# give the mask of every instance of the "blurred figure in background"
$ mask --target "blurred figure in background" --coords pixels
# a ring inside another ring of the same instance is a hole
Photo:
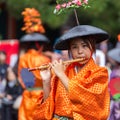
[[[106,55],[108,50],[107,41],[109,40],[106,40],[100,43],[101,44],[96,44],[96,50],[94,56],[93,56],[97,64],[103,67],[107,66],[106,65],[106,59],[107,61]]]
[[[118,34],[117,38],[118,40],[116,44],[116,47],[119,48],[120,48],[120,34]]]
[[[31,80],[29,78],[23,79],[21,76],[21,71],[25,69],[23,68],[33,68],[41,66],[41,65],[49,63],[51,60],[48,56],[44,54],[44,48],[45,44],[49,43],[49,39],[44,35],[43,34],[45,31],[42,25],[41,26],[41,21],[39,17],[39,13],[36,9],[32,8],[27,8],[21,13],[25,16],[23,17],[28,17],[30,14],[30,21],[32,26],[26,27],[30,29],[25,29],[26,33],[25,35],[21,37],[20,42],[20,49],[22,52],[22,56],[21,54],[19,59],[18,66],[18,74],[19,80],[21,84],[24,89],[24,91],[22,97],[22,102],[19,109],[18,120],[32,120],[32,115],[38,99],[39,99],[39,97],[43,88],[42,87],[42,81],[40,76],[39,75],[40,70],[32,71],[30,72],[34,74],[35,79]],[[33,83],[33,80],[35,84],[33,86],[29,87],[24,83],[27,81]],[[25,74],[27,74],[26,72]],[[31,21],[32,20],[34,21]],[[36,22],[37,21],[39,22]],[[37,29],[38,28],[40,29]]]
[[[6,63],[6,52],[4,51],[0,51],[0,74],[1,80],[5,79],[6,78],[5,74],[6,75],[7,68],[10,66],[7,64]]]
[[[6,78],[7,82],[6,85],[2,98],[1,114],[1,120],[17,120],[17,112],[19,111],[15,110],[14,111],[13,105],[18,96],[22,94],[22,88],[18,82],[18,80],[13,70],[11,70],[13,69],[9,67],[7,70]]]
[[[70,59],[69,51],[67,50],[61,50],[61,58],[64,62],[65,61]]]
[[[57,60],[62,59],[63,61],[68,60],[72,57],[71,56],[68,50],[58,50],[54,49],[54,52],[58,54],[59,54],[59,59]],[[60,30],[60,36],[67,32],[71,27],[68,25],[63,25]],[[58,38],[57,38],[54,43],[55,45],[56,43],[59,39],[60,38]]]
[[[109,87],[111,95],[111,111],[109,120],[120,120],[120,112],[119,114],[120,108],[120,88],[119,90],[120,86],[120,48],[116,47],[112,49],[110,51],[109,49],[107,56],[108,54],[108,60],[110,64],[111,71],[110,78]]]
[[[94,58],[96,62],[96,64],[98,64],[100,66],[105,67],[106,63],[106,57],[103,51],[99,49],[96,49],[95,53],[94,57],[95,56]]]
[[[108,40],[104,40],[106,41],[101,42],[99,48],[99,49],[103,51],[105,55],[107,55],[108,49]]]
[[[0,52],[0,117],[1,115],[2,110],[1,112],[2,102],[1,104],[2,101],[3,96],[4,98],[4,92],[6,84],[6,76],[7,70],[9,66],[10,65],[6,64],[6,52],[2,50]]]
[[[44,64],[46,64],[50,62],[50,59],[42,53],[44,45],[44,41],[42,44],[41,41],[42,41],[40,37],[39,40],[36,41],[36,38],[34,43],[34,39],[33,41],[21,41],[21,44],[23,44],[27,45],[27,49],[25,49],[26,52],[20,57],[18,65],[18,74],[19,78],[21,78],[20,75],[21,77],[20,73],[23,68],[32,68],[43,65]],[[34,105],[37,103],[33,103],[38,99],[41,89],[42,89],[42,83],[41,79],[39,75],[39,70],[37,71],[33,71],[32,73],[34,74],[35,78],[35,84],[31,90],[28,89],[22,80],[21,81],[22,84],[21,84],[25,90],[24,91],[23,96],[22,103],[19,110],[19,120],[30,120],[31,118],[31,114],[32,116],[31,112],[33,111]],[[30,103],[29,106],[26,106],[27,103],[28,105],[28,101]],[[27,112],[26,110],[27,108]],[[30,95],[32,96],[29,96]]]

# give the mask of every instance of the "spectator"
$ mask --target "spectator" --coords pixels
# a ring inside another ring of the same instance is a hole
[[[7,64],[6,63],[6,55],[5,51],[0,51],[0,74],[1,80],[2,80],[6,78],[6,72],[9,65]]]
[[[119,87],[120,83],[120,48],[114,47],[116,48],[114,48],[110,50],[109,51],[107,55],[108,55],[108,59],[111,65],[111,69],[110,80],[109,84],[111,96],[111,109],[110,116],[109,120],[119,120],[120,118],[119,112],[117,111],[120,111],[120,89],[119,91],[120,85]]]
[[[116,44],[116,47],[119,48],[120,48],[120,34],[118,34],[117,38],[118,40]]]
[[[7,70],[9,66],[10,65],[6,64],[6,52],[1,50],[0,53],[0,114],[1,114],[2,110],[1,109],[1,103],[2,105],[1,101],[3,100],[1,100],[4,95],[4,92],[6,84],[6,76]],[[1,115],[0,115],[0,116],[1,116]]]
[[[106,59],[105,55],[103,51],[99,49],[96,49],[95,53],[93,57],[95,60],[97,65],[98,64],[100,66],[101,66],[105,67],[106,63]]]
[[[7,82],[4,93],[2,97],[2,108],[0,109],[2,109],[1,113],[2,111],[1,117],[2,119],[0,120],[17,120],[17,111],[13,109],[13,105],[15,100],[16,100],[18,96],[22,94],[22,88],[18,82],[17,78],[15,74],[12,69],[12,68],[9,67],[7,71],[6,78]]]

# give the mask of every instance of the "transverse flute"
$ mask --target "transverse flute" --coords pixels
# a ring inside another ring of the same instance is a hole
[[[40,67],[30,68],[27,70],[30,71],[41,70],[46,69],[50,67],[49,64],[44,64],[46,65],[41,65]],[[65,64],[77,62],[82,62],[86,59],[84,58],[78,58],[80,59],[75,59],[64,61],[63,60],[63,64]]]

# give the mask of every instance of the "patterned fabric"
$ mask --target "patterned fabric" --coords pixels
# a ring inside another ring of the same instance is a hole
[[[40,96],[42,96],[43,93],[41,89],[35,90],[37,89],[32,89],[34,90],[25,90],[23,93],[22,101],[21,105],[19,109],[18,120],[33,120],[32,118],[32,114],[36,105],[37,101],[38,100]],[[35,50],[31,49],[20,58],[18,68],[18,74],[20,79],[20,72],[22,68],[33,68],[39,66],[40,66],[49,62],[50,62],[50,59],[48,57],[44,56]],[[38,70],[39,71],[35,70],[37,71],[33,71],[33,73],[36,79],[35,80],[35,84],[34,88],[39,87],[39,88],[42,87],[42,81],[39,74],[40,71]],[[24,85],[21,79],[21,83],[24,88]],[[41,97],[40,99],[42,100]]]
[[[62,116],[70,118],[76,120],[107,120],[108,114],[109,114],[110,98],[108,90],[108,72],[106,68],[100,67],[95,64],[92,58],[87,65],[77,74],[75,73],[73,64],[69,65],[66,70],[66,74],[67,74],[70,80],[69,81],[69,88],[68,93],[66,90],[63,85],[57,77],[53,76],[52,81],[52,88],[49,96],[44,103],[39,102],[35,110],[33,118],[35,120],[54,120],[53,116],[55,114],[59,116]]]

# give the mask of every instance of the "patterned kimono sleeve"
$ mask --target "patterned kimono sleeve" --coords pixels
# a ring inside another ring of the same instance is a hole
[[[53,76],[52,81],[52,87],[49,97],[43,102],[42,103],[43,97],[43,95],[38,101],[38,103],[34,111],[33,118],[33,120],[52,120],[52,119],[54,115],[54,103],[55,89],[54,85],[55,86],[56,77]]]
[[[78,73],[78,75],[73,78],[69,81],[69,96],[71,101],[73,105],[73,116],[74,120],[107,120],[107,119],[109,112],[109,103],[110,101],[108,89],[108,73],[106,69],[105,68],[101,68],[97,67],[96,69],[84,70],[82,72]]]
[[[54,107],[54,103],[52,99],[50,98],[52,97],[48,97],[44,103],[38,104],[35,110],[34,109],[33,120],[51,120],[53,116]]]

